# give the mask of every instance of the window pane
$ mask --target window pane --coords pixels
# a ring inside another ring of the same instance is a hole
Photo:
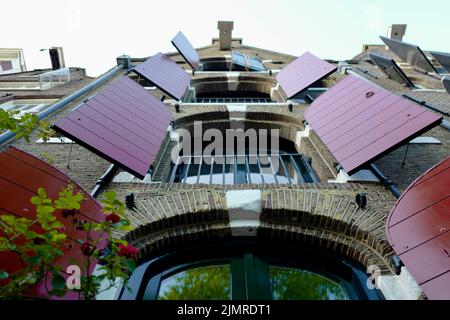
[[[212,179],[212,183],[215,184],[223,184],[223,165],[224,161],[225,161],[223,156],[215,156],[214,159],[213,170]]]
[[[270,274],[273,299],[276,300],[346,300],[348,299],[342,287],[333,281],[322,276],[305,270],[270,266]]]
[[[261,176],[259,167],[258,162],[257,156],[253,155],[249,155],[247,159],[248,159],[249,168],[250,172],[250,176],[251,182],[257,184],[257,183],[261,183],[263,182]]]
[[[201,158],[203,159],[202,164],[200,171],[200,175],[198,183],[200,183],[209,184],[210,180],[211,169],[211,165],[207,163],[211,163],[211,157],[206,158]]]
[[[237,156],[236,159],[237,160],[236,171],[235,184],[243,184],[247,183],[247,169],[246,165],[245,156]]]
[[[158,294],[158,300],[231,300],[231,286],[230,265],[216,265],[214,266],[209,266],[192,269],[181,272],[162,280]]]
[[[273,171],[274,170],[276,172],[277,178],[278,183],[283,184],[289,184],[290,182],[288,178],[287,177],[287,173],[284,166],[285,164],[286,163],[282,162],[282,157],[280,156],[272,156],[271,158]]]
[[[225,184],[234,184],[234,166],[235,164],[234,157],[228,157],[228,156],[224,158],[226,158],[225,171]]]
[[[314,182],[307,168],[303,159],[302,155],[293,155],[293,157],[296,162],[297,166],[299,169],[306,183],[310,183]]]
[[[288,155],[283,155],[281,156],[284,162],[287,172],[287,173],[291,179],[292,183],[294,184],[301,183],[302,181],[298,174],[296,169],[295,168],[295,167],[291,161],[291,157]]]

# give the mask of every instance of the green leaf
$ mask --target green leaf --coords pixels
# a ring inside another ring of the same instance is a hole
[[[65,279],[57,272],[53,272],[53,278],[51,284],[53,289],[61,289],[65,287],[66,285]]]
[[[128,245],[128,242],[126,240],[118,239],[113,239],[113,242],[117,244]]]
[[[37,264],[39,262],[40,258],[40,256],[36,255],[34,256],[32,256],[27,259],[30,264]]]
[[[57,234],[53,234],[52,239],[53,242],[57,242],[65,240],[68,237],[64,234],[59,233]]]
[[[39,205],[43,203],[42,202],[41,198],[37,196],[33,196],[31,199],[31,203],[35,205]]]
[[[33,231],[27,231],[23,234],[25,235],[27,239],[34,239],[38,237],[39,235],[39,234]]]
[[[5,271],[0,271],[0,280],[3,280],[8,278],[9,276],[9,274]]]
[[[38,190],[38,194],[40,198],[47,198],[47,196],[46,192],[44,188],[40,187]]]
[[[132,274],[136,268],[136,264],[134,260],[132,259],[127,259],[125,262],[126,265],[128,269]]]
[[[124,231],[131,231],[135,229],[135,227],[131,226],[122,226],[118,228],[119,230]]]

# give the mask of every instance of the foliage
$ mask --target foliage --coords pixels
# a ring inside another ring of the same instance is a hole
[[[5,214],[0,214],[0,252],[9,253],[12,259],[16,258],[20,264],[20,268],[10,274],[0,266],[0,299],[24,298],[37,283],[44,282],[49,295],[64,296],[70,289],[78,292],[79,298],[92,299],[100,292],[100,284],[105,279],[109,281],[110,286],[114,285],[117,279],[126,280],[136,266],[134,260],[138,250],[125,241],[114,238],[113,234],[118,231],[126,232],[133,229],[125,216],[125,207],[113,191],[106,193],[101,201],[104,206],[105,220],[100,222],[86,222],[78,217],[81,205],[85,198],[81,192],[74,192],[74,185],[70,185],[60,191],[57,199],[49,199],[44,188],[39,188],[36,195],[32,197],[30,201],[36,208],[36,215],[31,218],[19,217],[15,215]],[[37,137],[46,142],[56,134],[50,127],[49,123],[39,120],[35,114],[26,113],[19,117],[19,111],[4,110],[0,108],[0,131],[9,130],[16,133],[16,139],[24,139],[29,143],[32,131],[37,130]],[[81,288],[69,289],[66,283],[67,272],[55,262],[63,256],[65,252],[73,247],[73,239],[69,239],[67,235],[74,229],[84,230],[85,238],[77,240],[84,257],[81,262],[71,257],[71,263],[80,267],[83,273],[80,278]],[[102,265],[99,273],[91,274],[91,267],[97,262]],[[51,279],[51,287],[47,288],[47,279]],[[107,248],[102,247],[106,242]],[[48,154],[43,155],[48,158]]]
[[[164,300],[205,300],[216,299],[225,300],[230,299],[231,295],[230,290],[230,267],[221,265],[219,266],[211,266],[192,269],[177,274],[163,281],[160,291],[161,293],[159,299]]]
[[[317,274],[302,270],[274,267],[270,267],[270,274],[272,282],[272,287],[274,299],[279,300],[338,300],[347,299],[341,287],[337,284]]]
[[[138,250],[123,240],[113,238],[114,231],[127,231],[131,229],[130,224],[125,217],[125,205],[117,197],[114,192],[109,192],[104,195],[101,201],[104,206],[105,220],[100,222],[86,222],[79,218],[79,211],[85,198],[81,192],[76,192],[74,186],[70,184],[59,192],[57,199],[50,199],[43,188],[39,188],[36,195],[32,197],[30,201],[36,208],[35,220],[7,214],[0,215],[0,252],[8,252],[14,255],[20,262],[20,269],[10,274],[5,270],[0,270],[0,298],[4,299],[25,298],[33,286],[42,281],[47,284],[47,279],[52,279],[50,288],[46,288],[50,296],[63,296],[71,290],[66,285],[66,271],[55,262],[69,249],[73,247],[72,240],[68,238],[69,231],[74,229],[83,230],[85,235],[84,239],[78,239],[83,256],[81,262],[71,257],[71,264],[79,266],[83,273],[80,279],[81,287],[72,289],[77,292],[80,299],[93,299],[100,291],[100,285],[103,280],[108,280],[111,287],[117,279],[127,280],[130,274],[135,268],[134,258]],[[101,265],[100,272],[92,275],[91,268],[97,262]],[[121,217],[112,220],[106,218],[117,211]],[[105,249],[100,246],[105,243],[109,243]]]
[[[229,266],[210,266],[187,270],[176,274],[164,280],[161,285],[159,300],[186,300],[223,299],[230,299],[230,270]],[[314,273],[302,270],[274,267],[270,267],[270,274],[273,296],[277,300],[340,300],[347,298],[341,287],[337,284],[326,278]]]

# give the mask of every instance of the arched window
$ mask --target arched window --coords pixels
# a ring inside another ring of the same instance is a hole
[[[277,245],[240,239],[231,242],[197,246],[163,255],[153,259],[139,267],[129,280],[131,291],[124,288],[120,299],[166,300],[228,300],[257,299],[272,300],[337,300],[378,299],[382,298],[376,289],[368,289],[366,285],[367,277],[361,267],[351,261],[320,250],[305,250],[285,245]]]

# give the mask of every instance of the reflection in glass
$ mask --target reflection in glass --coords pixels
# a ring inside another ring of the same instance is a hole
[[[190,269],[173,275],[162,280],[158,294],[158,300],[227,300],[231,299],[231,286],[230,265],[214,265]]]
[[[333,281],[315,273],[304,270],[270,266],[270,274],[273,298],[275,300],[347,300],[348,298],[340,285]]]

